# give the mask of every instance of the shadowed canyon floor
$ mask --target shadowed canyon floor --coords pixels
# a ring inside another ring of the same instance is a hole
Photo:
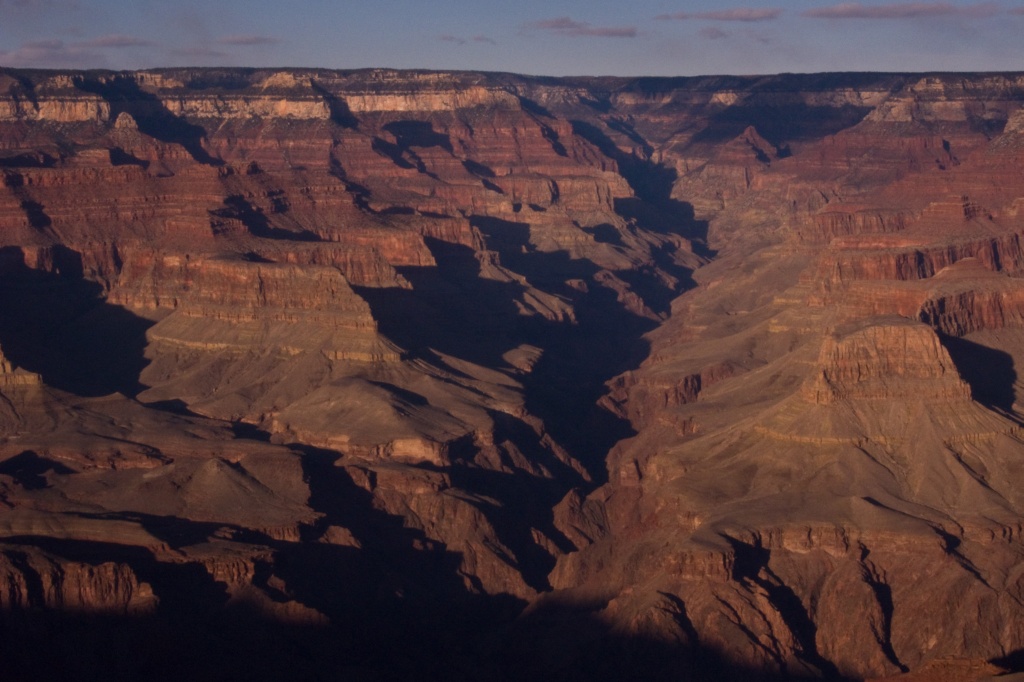
[[[0,70],[0,675],[5,679],[705,680],[794,679],[977,680],[1024,668],[1024,382],[1024,77],[1016,74],[837,74],[673,79],[541,78],[461,72],[176,69],[116,73]]]

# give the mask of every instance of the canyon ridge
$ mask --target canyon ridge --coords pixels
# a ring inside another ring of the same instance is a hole
[[[1024,357],[1024,74],[836,74],[682,78],[547,78],[497,73],[303,69],[160,69],[136,72],[0,70],[0,675],[7,679],[697,680],[724,679],[977,679],[1024,668],[1024,387]]]

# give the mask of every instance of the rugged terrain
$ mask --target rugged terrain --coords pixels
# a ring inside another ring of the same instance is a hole
[[[499,74],[372,71],[178,69],[131,72],[0,71],[0,665],[5,679],[666,679],[885,678],[907,673],[973,680],[1024,663],[1024,383],[1015,372],[1024,355],[1024,76],[838,74],[678,79],[536,78]]]

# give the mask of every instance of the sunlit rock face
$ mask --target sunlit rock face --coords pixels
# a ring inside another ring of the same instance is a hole
[[[1024,356],[1024,76],[831,75],[693,79],[539,78],[463,72],[183,69],[134,72],[0,71],[0,616],[6,627],[0,663],[17,680],[76,676],[466,679],[663,679],[880,678],[908,673],[971,680],[1015,666],[1024,643],[1024,441],[1016,366]]]

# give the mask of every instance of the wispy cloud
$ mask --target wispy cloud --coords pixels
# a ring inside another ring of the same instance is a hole
[[[90,39],[67,42],[61,39],[44,39],[24,42],[18,48],[10,50],[0,50],[0,63],[6,66],[40,68],[102,68],[112,65],[113,50],[136,47],[148,47],[156,44],[140,37],[123,34],[109,34]],[[13,0],[25,4],[30,4],[32,0]],[[0,0],[0,3],[8,2],[12,0]]]
[[[152,42],[138,37],[121,34],[112,34],[84,41],[76,42],[74,45],[78,47],[95,48],[122,48],[148,46],[154,45]]]
[[[1024,15],[1024,7],[1018,7],[1010,10],[1010,14],[1017,15]]]
[[[216,42],[221,45],[244,46],[259,46],[279,44],[281,41],[277,38],[265,35],[228,35],[218,38]]]
[[[75,44],[69,45],[58,39],[50,39],[24,42],[15,50],[0,50],[0,63],[6,66],[17,67],[35,67],[78,68],[104,66],[108,63],[102,54],[86,46]]]
[[[858,2],[847,2],[827,7],[810,9],[803,12],[801,16],[813,18],[838,19],[910,19],[947,16],[958,16],[978,18],[992,16],[1003,11],[997,2],[985,2],[968,5],[958,5],[948,2],[909,2],[878,5],[864,5]]]
[[[731,9],[694,13],[684,12],[656,15],[655,20],[701,20],[747,22],[757,22],[777,19],[784,11],[779,8],[735,8]]]
[[[31,8],[50,8],[59,7],[63,9],[79,9],[79,3],[75,0],[0,0],[0,7]]]
[[[467,38],[451,34],[442,34],[437,37],[438,41],[461,45],[465,45],[471,42],[481,44],[497,45],[496,41],[484,35],[477,35]]]
[[[594,26],[586,22],[575,21],[568,17],[560,17],[552,19],[534,22],[525,25],[527,29],[547,31],[560,35],[574,37],[601,37],[632,38],[637,36],[637,29],[631,26],[613,27],[606,27]]]
[[[700,28],[698,34],[703,38],[713,40],[718,40],[726,38],[731,34],[719,28],[712,26]]]

